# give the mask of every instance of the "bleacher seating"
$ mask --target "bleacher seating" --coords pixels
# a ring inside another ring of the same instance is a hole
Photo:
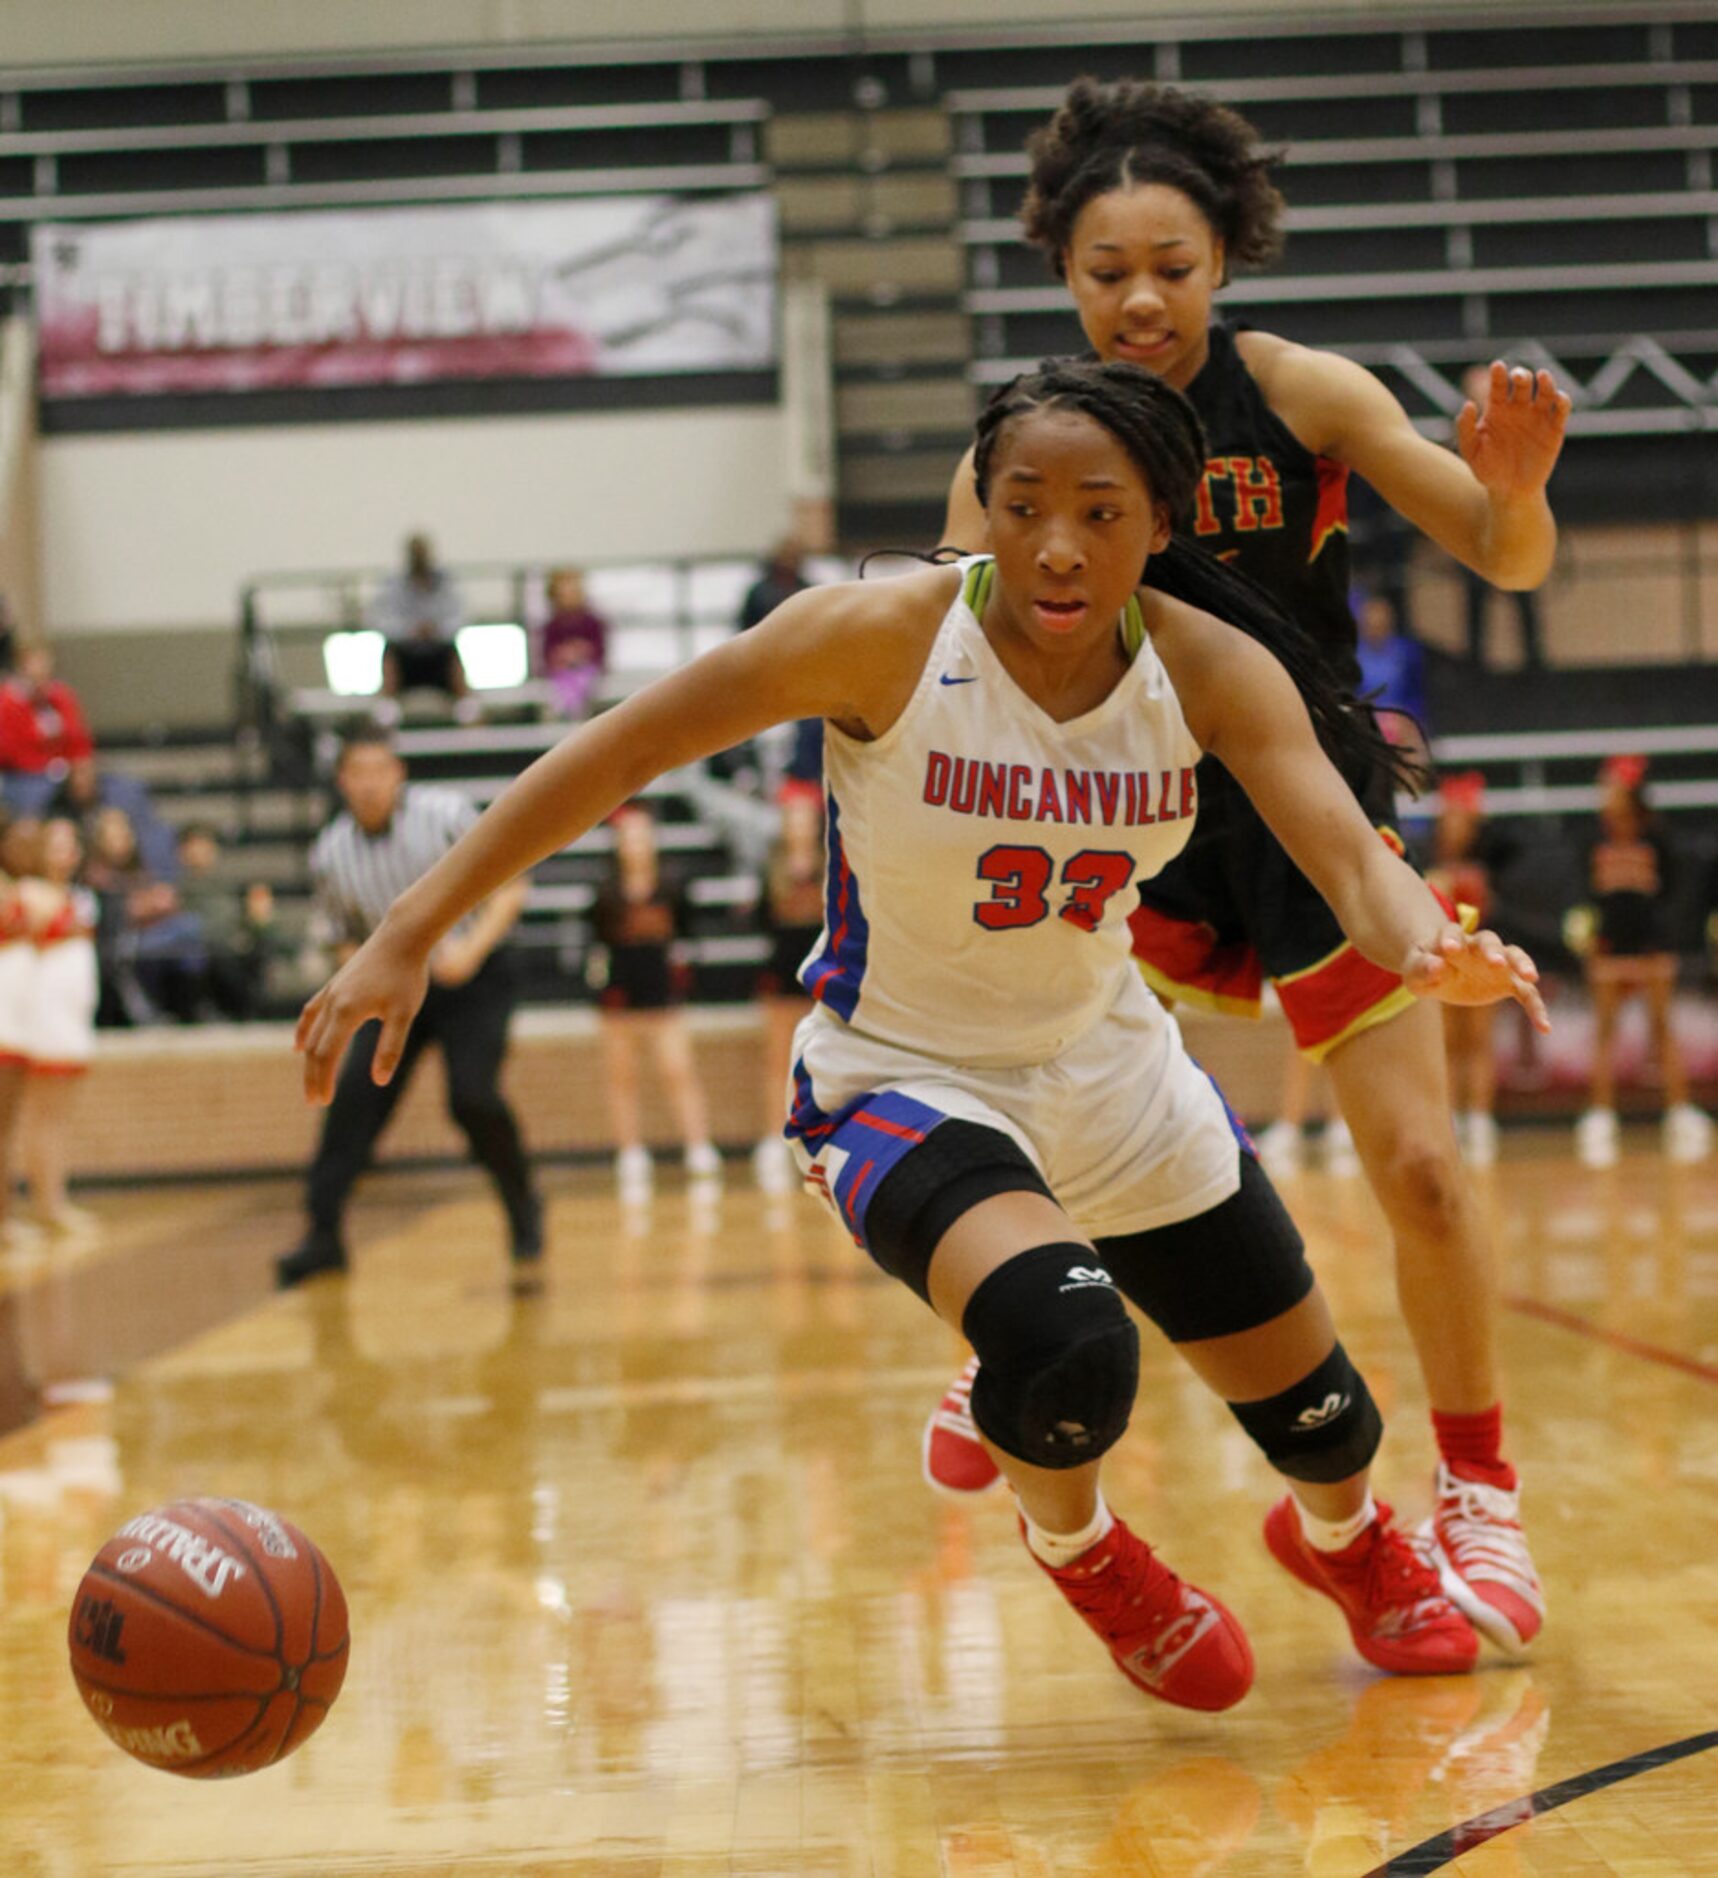
[[[226,859],[235,879],[267,878],[295,934],[308,926],[306,850],[327,809],[340,725],[366,715],[371,698],[331,689],[319,664],[328,636],[362,618],[367,600],[386,569],[261,576],[242,597],[241,663],[250,676],[251,739],[259,748],[297,752],[297,763],[276,763],[267,787],[211,793],[206,787],[184,791],[172,813],[176,821],[238,817],[243,838]],[[771,820],[768,809],[698,772],[663,779],[646,791],[660,819],[660,846],[689,886],[690,928],[684,949],[697,996],[746,997],[768,949],[751,916]],[[731,636],[745,590],[759,575],[757,561],[731,558],[593,564],[585,570],[588,597],[610,624],[610,662],[599,708]],[[483,807],[527,764],[566,733],[546,684],[529,682],[480,693],[485,719],[474,726],[449,721],[446,700],[408,698],[396,745],[416,778],[455,788]],[[591,938],[589,917],[613,842],[607,827],[599,827],[537,870],[519,935],[531,996],[555,1001],[592,995],[583,973]],[[451,568],[472,611],[492,618],[508,612],[529,632],[540,619],[544,569],[463,563]],[[810,557],[806,570],[817,580],[845,578],[851,567],[834,557]],[[275,991],[284,1003],[300,990],[291,968],[283,968]]]
[[[772,186],[778,195],[788,275],[824,280],[832,294],[842,442],[842,520],[855,544],[914,539],[933,525],[949,457],[971,417],[965,363],[979,386],[1073,342],[1065,299],[1014,233],[1025,137],[1075,72],[1143,73],[1215,91],[1289,145],[1290,253],[1278,273],[1233,284],[1228,306],[1289,336],[1349,350],[1382,373],[1428,428],[1447,422],[1461,368],[1477,354],[1540,343],[1577,388],[1576,442],[1564,475],[1566,512],[1596,511],[1616,484],[1635,488],[1636,438],[1651,437],[1670,472],[1646,485],[1660,508],[1688,486],[1696,441],[1718,405],[1714,153],[1718,148],[1718,31],[1707,9],[1684,4],[1636,15],[1356,26],[1352,15],[1239,28],[1221,20],[1176,25],[872,39],[862,54],[818,43],[665,61],[658,50],[580,60],[544,51],[113,74],[12,71],[0,80],[0,272],[16,281],[35,220],[249,208]]]
[[[12,70],[0,78],[0,288],[21,286],[31,224],[65,218],[661,190],[688,193],[771,186],[779,204],[785,277],[822,280],[831,295],[840,437],[840,520],[848,546],[927,541],[981,388],[1079,339],[1064,293],[1017,237],[1024,140],[1076,73],[1147,75],[1213,91],[1288,144],[1289,253],[1274,275],[1236,281],[1225,301],[1235,315],[1350,354],[1381,374],[1428,433],[1447,428],[1464,366],[1499,349],[1560,372],[1578,406],[1557,489],[1564,519],[1680,516],[1709,502],[1718,414],[1718,21],[1692,0],[1670,0],[1649,19],[1629,9],[1416,25],[1345,13],[1323,22],[1192,21],[872,39],[863,52],[811,43],[755,53],[573,57],[553,49],[97,75]],[[324,810],[316,737],[352,706],[328,684],[320,649],[330,627],[361,624],[365,579],[312,576],[259,588],[247,677],[312,728],[292,764],[263,767],[268,743],[224,745],[209,772],[157,790],[170,817],[205,814],[235,834],[234,871],[272,880],[297,907],[304,842]],[[608,698],[681,661],[726,632],[748,563],[592,570],[592,600],[618,627]],[[1508,812],[1533,815],[1540,857],[1570,850],[1606,730],[1640,748],[1675,718],[1610,713],[1590,699],[1570,720],[1602,729],[1513,764],[1459,741],[1489,728],[1447,716],[1453,762],[1483,761]],[[698,877],[701,990],[739,987],[745,873],[703,796],[680,782],[664,793],[667,841]],[[485,735],[413,724],[404,735],[415,766],[486,798],[554,733],[530,684],[494,694]],[[527,925],[543,988],[567,994],[603,842],[601,830],[542,871]],[[1692,827],[1718,784],[1718,753],[1683,738],[1663,753],[1664,796],[1674,825]],[[466,570],[476,617],[528,624],[538,569]]]
[[[1564,514],[1616,514],[1634,485],[1628,440],[1651,436],[1662,460],[1686,466],[1687,455],[1659,447],[1708,432],[1718,409],[1718,252],[1712,241],[1714,151],[1718,149],[1718,34],[1708,17],[1664,20],[1331,31],[1316,35],[1184,33],[1149,48],[1117,42],[1058,47],[1058,67],[1110,76],[1141,72],[1210,91],[1248,114],[1268,139],[1287,141],[1288,254],[1272,275],[1235,280],[1223,298],[1232,315],[1304,342],[1344,350],[1379,372],[1428,432],[1446,433],[1463,366],[1500,350],[1557,369],[1577,399],[1559,500]],[[1026,172],[1024,138],[1058,103],[1061,81],[1045,83],[1042,55],[987,49],[939,61],[956,130],[978,383],[997,382],[1078,340],[1064,290],[1021,242],[1014,218]],[[1650,484],[1658,514],[1678,481],[1674,470]]]

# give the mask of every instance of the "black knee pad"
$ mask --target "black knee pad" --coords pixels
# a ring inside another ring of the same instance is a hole
[[[966,1306],[962,1327],[982,1361],[970,1400],[975,1423],[992,1443],[1015,1458],[1045,1469],[1071,1469],[1096,1459],[1113,1445],[1126,1428],[1138,1384],[1139,1336],[1111,1279],[1089,1247],[1075,1242],[1039,1246],[1014,1257],[981,1282]]]
[[[1291,1388],[1270,1399],[1228,1405],[1238,1421],[1277,1471],[1289,1478],[1314,1483],[1343,1481],[1367,1467],[1375,1454],[1382,1435],[1382,1420],[1364,1380],[1339,1341],[1320,1365]]]

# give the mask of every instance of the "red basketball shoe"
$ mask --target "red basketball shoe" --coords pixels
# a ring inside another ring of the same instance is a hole
[[[1403,1534],[1389,1527],[1390,1509],[1380,1504],[1374,1523],[1343,1551],[1332,1553],[1319,1552],[1306,1543],[1291,1495],[1274,1506],[1265,1518],[1264,1535],[1272,1555],[1301,1582],[1329,1597],[1343,1608],[1356,1649],[1369,1664],[1397,1674],[1446,1674],[1470,1672],[1477,1660],[1480,1642],[1470,1623],[1441,1591],[1437,1572]]]
[[[1002,1479],[999,1468],[980,1440],[970,1407],[971,1392],[981,1364],[975,1354],[955,1380],[951,1382],[938,1406],[925,1423],[922,1446],[922,1470],[929,1485],[938,1490],[959,1495],[981,1494]]]
[[[1543,1626],[1546,1602],[1519,1521],[1519,1492],[1465,1479],[1439,1464],[1436,1509],[1417,1535],[1429,1543],[1445,1594],[1491,1644],[1510,1653],[1522,1653]]]
[[[1053,1568],[1031,1554],[1083,1620],[1106,1643],[1120,1672],[1142,1690],[1176,1706],[1209,1711],[1226,1709],[1239,1702],[1253,1684],[1254,1659],[1242,1626],[1220,1602],[1182,1580],[1157,1559],[1150,1547],[1117,1519],[1107,1534],[1067,1567]]]

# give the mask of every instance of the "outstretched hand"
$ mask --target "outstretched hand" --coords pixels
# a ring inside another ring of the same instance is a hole
[[[1551,372],[1511,368],[1493,361],[1484,410],[1470,399],[1457,416],[1459,451],[1478,481],[1494,496],[1514,497],[1534,494],[1544,489],[1560,452],[1571,407],[1570,395],[1559,389]]]
[[[381,1086],[390,1081],[398,1065],[412,1021],[425,998],[428,982],[428,963],[421,951],[401,943],[384,927],[378,929],[306,1005],[296,1027],[294,1048],[304,1056],[303,1083],[306,1102],[322,1105],[329,1103],[342,1057],[351,1038],[365,1022],[379,1017],[382,1027],[372,1065],[372,1079]]]
[[[1412,950],[1401,975],[1412,992],[1453,1005],[1481,1006],[1511,998],[1523,1007],[1537,1031],[1549,1032],[1551,1023],[1538,988],[1539,970],[1527,953],[1517,946],[1507,945],[1492,931],[1465,934],[1459,925],[1450,921],[1436,937]]]

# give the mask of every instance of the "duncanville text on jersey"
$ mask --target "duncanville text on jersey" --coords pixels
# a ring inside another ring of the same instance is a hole
[[[1198,804],[1194,768],[1154,771],[1099,771],[977,760],[933,750],[927,756],[922,800],[929,806],[949,808],[953,813],[1018,822],[1047,822],[1110,826],[1144,826],[1193,818]]]

